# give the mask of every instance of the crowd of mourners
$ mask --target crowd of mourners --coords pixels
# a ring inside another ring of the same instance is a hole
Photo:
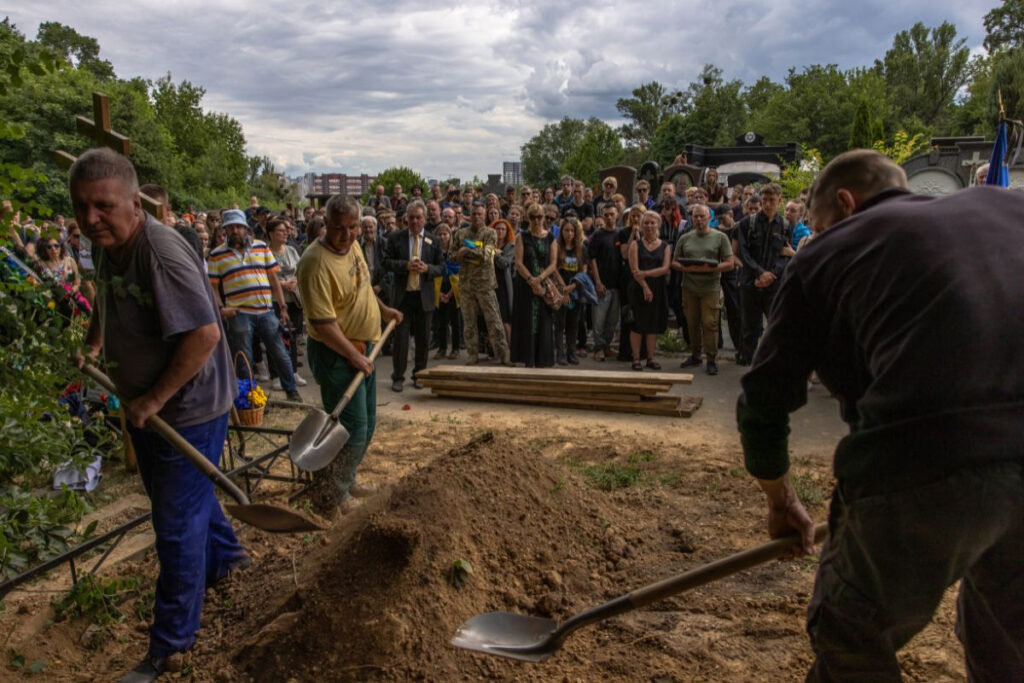
[[[503,197],[472,187],[413,186],[408,196],[397,183],[388,193],[378,184],[362,207],[359,243],[377,296],[403,313],[404,322],[382,352],[394,355],[393,390],[403,390],[411,339],[415,340],[412,383],[431,357],[477,364],[484,355],[504,364],[537,367],[578,365],[580,357],[628,362],[635,371],[661,369],[657,354],[659,336],[676,327],[690,353],[680,365],[716,374],[727,327],[737,365],[749,365],[784,267],[812,232],[804,222],[805,192],[784,204],[779,184],[725,187],[714,168],[705,168],[700,185],[664,182],[655,194],[647,181],[637,181],[632,197],[619,193],[615,177],[602,178],[598,191],[566,175],[558,188],[507,187]],[[256,377],[298,401],[297,387],[306,383],[296,372],[302,361],[303,313],[295,274],[301,253],[326,230],[323,208],[270,210],[252,196],[248,208],[172,212],[164,189],[146,184],[139,191],[165,205],[163,221],[181,234],[203,260],[220,304],[232,352],[247,359]],[[88,244],[76,224],[59,215],[49,222],[14,221],[11,234],[18,253],[43,277],[65,290],[60,306],[67,315],[88,314],[95,291],[86,273],[93,268]],[[239,375],[248,372],[239,358]]]

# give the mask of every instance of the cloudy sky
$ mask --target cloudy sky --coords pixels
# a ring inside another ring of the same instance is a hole
[[[643,82],[657,80],[669,86],[685,87],[708,61],[748,84],[763,74],[780,81],[790,67],[833,62],[844,68],[868,65],[891,45],[892,35],[920,21],[931,27],[950,20],[974,50],[984,39],[983,16],[998,0],[873,0],[773,1],[721,0],[562,3],[538,0],[480,0],[453,4],[392,0],[379,6],[345,0],[131,0],[40,0],[12,3],[12,7],[0,8],[28,37],[34,37],[40,21],[58,21],[96,38],[120,77],[158,78],[169,71],[175,81],[188,80],[206,89],[205,108],[230,113],[242,123],[251,154],[267,154],[290,175],[327,171],[372,174],[390,165],[409,165],[426,176],[466,178],[500,172],[502,160],[518,159],[519,146],[545,124],[565,116],[599,118],[618,124],[615,100]]]

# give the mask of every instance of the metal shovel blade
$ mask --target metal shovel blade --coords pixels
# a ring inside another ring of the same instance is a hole
[[[351,436],[340,422],[333,420],[323,410],[316,410],[309,413],[293,432],[289,441],[290,459],[303,471],[317,471],[328,465],[341,451]]]
[[[545,660],[558,650],[561,643],[550,638],[558,626],[557,622],[543,618],[506,612],[492,612],[475,616],[461,626],[451,641],[452,645],[462,648],[529,662],[540,662]]]
[[[266,504],[225,504],[224,508],[232,517],[261,530],[274,533],[291,533],[322,530],[324,528],[298,513],[284,508]]]

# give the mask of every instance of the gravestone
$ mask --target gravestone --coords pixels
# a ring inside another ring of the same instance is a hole
[[[916,193],[935,196],[948,194],[972,185],[976,171],[989,160],[994,143],[980,136],[932,138],[929,152],[915,156],[903,163],[911,189]],[[1010,167],[1010,188],[1024,188],[1024,158]]]
[[[505,187],[502,181],[502,174],[488,174],[486,182],[483,187],[483,195],[494,194],[499,197],[503,197]]]
[[[650,197],[657,197],[660,189],[661,179],[662,176],[660,167],[658,163],[654,161],[647,161],[641,165],[640,169],[637,175],[637,179],[647,181],[650,186]]]
[[[779,178],[782,167],[799,161],[800,153],[799,144],[792,142],[781,145],[765,145],[763,137],[755,132],[751,131],[736,138],[734,145],[726,147],[706,147],[698,145],[687,145],[684,150],[690,164],[700,171],[693,177],[696,183],[699,179],[701,169],[714,166],[719,171],[719,182],[730,186],[775,180]]]

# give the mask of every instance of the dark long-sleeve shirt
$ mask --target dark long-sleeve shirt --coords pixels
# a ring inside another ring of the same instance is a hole
[[[777,214],[770,220],[762,211],[743,219],[738,223],[736,231],[738,247],[738,256],[743,265],[740,284],[751,286],[764,271],[772,272],[779,279],[789,261],[788,257],[783,257],[780,252],[791,241],[791,233],[783,217]]]
[[[917,196],[900,189],[887,190],[867,200],[857,213],[807,244],[785,270],[769,323],[749,373],[743,379],[737,414],[748,470],[756,477],[773,480],[788,471],[788,415],[806,403],[806,380],[813,369],[840,402],[841,413],[852,432],[838,444],[834,464],[836,477],[858,493],[894,490],[936,480],[965,465],[1001,460],[1024,460],[1024,230],[1024,194],[981,186],[940,198]]]

